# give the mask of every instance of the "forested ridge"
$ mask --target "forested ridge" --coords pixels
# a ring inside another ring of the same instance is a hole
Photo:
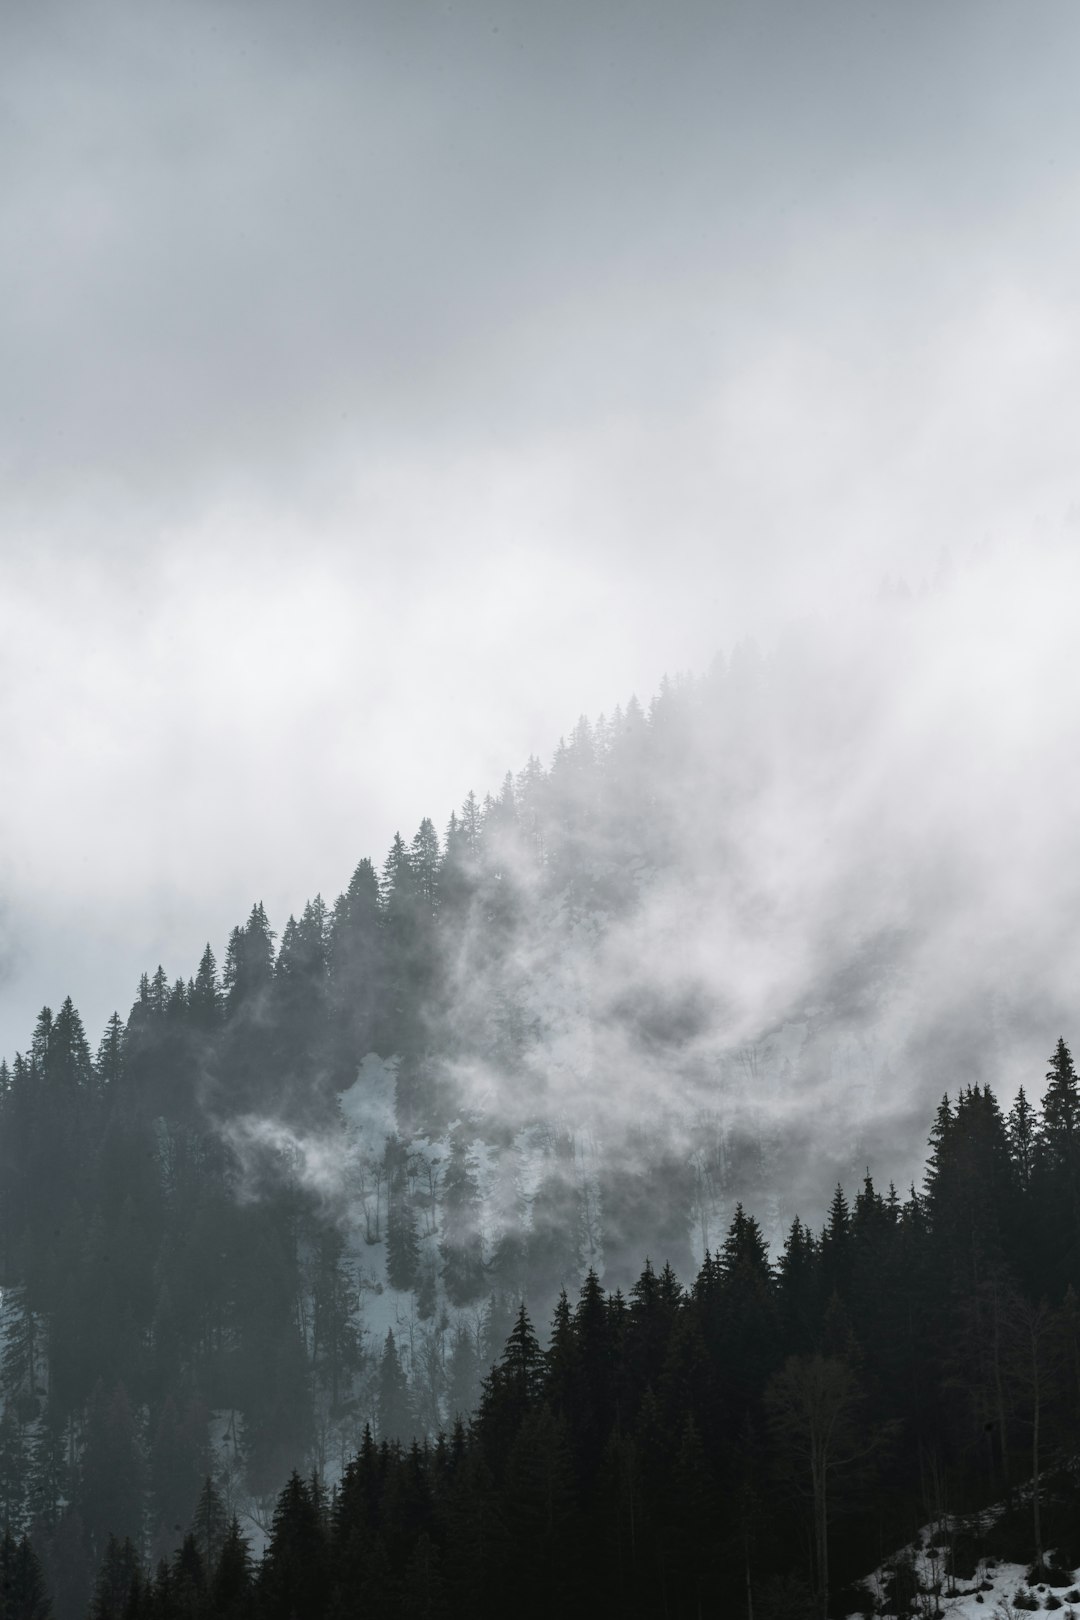
[[[381,867],[364,858],[332,907],[316,896],[276,934],[261,903],[231,933],[219,964],[209,943],[189,979],[144,973],[128,1017],[111,1016],[94,1051],[72,999],[39,1014],[26,1052],[0,1064],[0,1277],[3,1329],[0,1513],[14,1535],[33,1524],[61,1617],[81,1615],[109,1534],[130,1537],[153,1558],[168,1552],[208,1471],[229,1506],[268,1526],[275,1493],[291,1466],[339,1471],[370,1421],[381,1437],[436,1432],[476,1405],[483,1366],[498,1355],[520,1297],[551,1301],[564,1281],[574,1287],[597,1250],[595,1192],[576,1184],[573,1137],[530,1098],[541,1173],[525,1208],[518,1193],[493,1227],[482,1204],[482,1162],[506,1148],[514,1129],[498,1116],[482,1118],[455,1092],[450,1064],[466,1048],[511,1073],[524,1042],[537,1039],[507,996],[468,998],[528,915],[547,903],[573,920],[632,906],[642,869],[663,861],[673,833],[656,781],[698,692],[668,685],[645,714],[634,700],[609,721],[581,721],[545,771],[535,759],[482,803],[470,794],[441,837],[426,818],[410,842],[397,835]],[[688,1168],[661,1157],[650,1172],[658,1195],[651,1209],[634,1214],[634,1179],[623,1165],[608,1179],[608,1260],[615,1262],[616,1210],[625,1209],[628,1257],[634,1234],[663,1232],[663,1200],[674,1205],[674,1257],[687,1257]],[[359,1133],[342,1117],[341,1093],[369,1090],[372,1053],[379,1082],[392,1086],[390,1131]],[[301,1161],[311,1145],[338,1155],[343,1173],[306,1179]]]
[[[424,1441],[379,1440],[369,1427],[335,1487],[295,1471],[276,1499],[265,1554],[257,1565],[218,1485],[205,1480],[183,1541],[151,1569],[143,1534],[114,1535],[107,1514],[139,1514],[139,1449],[124,1391],[95,1399],[86,1448],[70,1473],[53,1454],[54,1501],[37,1507],[30,1534],[47,1542],[85,1512],[103,1540],[91,1615],[103,1617],[417,1615],[597,1613],[686,1616],[751,1612],[770,1619],[875,1610],[856,1578],[928,1520],[946,1525],[940,1593],[920,1594],[902,1557],[893,1566],[884,1613],[935,1612],[939,1596],[967,1587],[979,1556],[1019,1557],[1062,1586],[1080,1560],[1080,1515],[1073,1469],[1080,1424],[1080,1304],[1074,1284],[1080,1252],[1080,1084],[1063,1040],[1052,1057],[1041,1109],[1021,1095],[1005,1117],[988,1087],[970,1086],[938,1108],[922,1190],[879,1192],[868,1174],[851,1202],[838,1186],[820,1233],[795,1220],[775,1266],[754,1217],[738,1207],[723,1242],[688,1283],[647,1261],[628,1293],[605,1291],[591,1270],[573,1301],[561,1294],[543,1346],[522,1303],[472,1418]],[[8,1614],[46,1614],[31,1545],[14,1543],[21,1508],[9,1494],[4,1552]],[[400,1370],[383,1363],[383,1400],[409,1402]],[[49,1464],[46,1444],[34,1462],[37,1495]],[[976,1513],[991,1502],[1007,1504],[1001,1517]],[[6,1419],[6,1482],[14,1423]]]
[[[0,1285],[3,1289],[0,1503],[11,1614],[41,1567],[57,1620],[116,1614],[504,1613],[510,1584],[527,1613],[617,1603],[633,1614],[736,1612],[748,1595],[768,1614],[768,1580],[791,1576],[784,1609],[842,1584],[908,1535],[934,1489],[956,1507],[1014,1487],[1025,1471],[1025,1341],[1038,1342],[1043,1437],[1072,1423],[1073,1295],[1078,1214],[1076,1082],[1061,1046],[1041,1113],[1020,1097],[1004,1121],[979,1066],[990,1050],[978,1019],[956,1022],[938,1063],[954,1093],[938,1114],[924,1190],[836,1192],[823,1230],[791,1218],[798,1192],[827,1207],[826,1171],[880,1163],[891,1115],[869,1136],[844,1091],[825,1120],[799,1102],[799,1082],[829,1080],[832,1047],[870,1081],[891,1079],[870,1032],[906,936],[880,916],[835,944],[837,908],[826,909],[831,952],[777,1004],[749,1007],[738,979],[718,986],[685,949],[687,937],[721,935],[736,971],[778,921],[750,878],[748,838],[788,795],[822,779],[820,745],[791,701],[806,672],[791,655],[768,666],[747,649],[700,681],[666,683],[655,701],[576,728],[546,769],[535,759],[482,803],[471,794],[440,835],[428,818],[379,865],[364,859],[333,906],[316,896],[276,934],[261,903],[187,979],[145,973],[128,1017],[110,1018],[95,1052],[72,1000],[38,1016],[27,1051],[0,1066]],[[854,1454],[828,1483],[830,1574],[802,1498],[797,1410],[812,1391],[839,1402]],[[745,1093],[780,1099],[792,1123],[747,1111]]]

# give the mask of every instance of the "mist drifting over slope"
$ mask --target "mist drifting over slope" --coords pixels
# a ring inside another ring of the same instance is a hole
[[[943,544],[960,560],[984,536],[1025,537],[1040,514],[1055,525],[1080,497],[1072,426],[1079,343],[1074,6],[820,4],[467,4],[164,5],[55,0],[13,13],[2,59],[5,263],[0,589],[0,740],[14,790],[0,803],[0,1046],[13,1049],[59,978],[97,1029],[146,961],[192,961],[259,893],[276,919],[392,835],[533,752],[545,757],[568,715],[602,710],[753,635],[766,653],[784,624],[810,610],[828,618],[890,574],[932,578]]]
[[[1075,924],[1080,887],[1077,683],[1071,622],[1080,569],[1070,525],[1058,535],[939,557],[935,572],[912,585],[898,578],[793,619],[773,641],[740,641],[702,673],[673,676],[643,710],[635,699],[606,718],[577,721],[545,766],[535,758],[488,797],[468,838],[445,842],[413,1014],[394,1022],[402,977],[338,982],[337,1005],[382,998],[362,1039],[399,1066],[399,1131],[435,1135],[455,1124],[483,1144],[505,1189],[516,1183],[526,1229],[539,1178],[568,1191],[592,1174],[606,1184],[604,1245],[617,1275],[659,1231],[682,1265],[718,1233],[737,1197],[755,1207],[774,1240],[796,1212],[815,1222],[831,1177],[851,1186],[866,1169],[903,1187],[923,1163],[927,1122],[940,1095],[979,1080],[1009,1100],[1020,1083],[1034,1093],[1057,1034],[1072,1035],[1080,953]],[[205,1118],[244,1166],[244,1196],[255,1196],[272,1160],[345,1222],[354,1222],[356,1155],[380,1153],[393,1120],[347,1140],[332,1126],[307,1127],[305,1096],[330,1084],[318,1040],[283,1066],[278,1048],[271,1088],[249,1052],[238,1093],[225,1054],[213,1079],[195,1084]],[[634,1198],[657,1205],[622,1236],[613,1210]],[[273,1049],[275,1010],[254,1001],[246,1015]],[[539,1128],[542,1165],[523,1163],[521,1142]],[[339,1071],[338,1085],[351,1085],[365,1043]],[[499,1220],[489,1207],[485,1243],[494,1243]],[[193,964],[170,960],[168,978]],[[668,1195],[683,1213],[666,1220]]]
[[[1026,546],[982,547],[914,586],[889,580],[859,602],[797,620],[771,645],[739,643],[704,673],[667,680],[644,712],[635,699],[609,717],[576,722],[545,768],[534,758],[481,807],[465,805],[443,852],[421,1003],[380,1048],[398,1067],[398,1131],[415,1142],[457,1133],[478,1146],[485,1169],[484,1252],[578,1222],[583,1197],[600,1211],[586,1250],[611,1283],[630,1279],[643,1251],[688,1269],[744,1200],[777,1243],[796,1212],[816,1225],[832,1181],[854,1187],[869,1167],[879,1185],[920,1177],[932,1111],[943,1093],[989,1083],[1007,1105],[1019,1085],[1038,1095],[1049,1050],[1076,1020],[1078,857],[1077,685],[1069,628],[1080,568],[1067,533]],[[249,1167],[284,1147],[291,1175],[356,1226],[356,1155],[381,1153],[391,1120],[344,1143],[332,1128],[309,1134],[295,1120],[301,1072],[287,1078],[281,1109],[222,1123],[229,1144]]]
[[[942,1092],[983,1080],[1009,1098],[1020,1083],[1037,1090],[1051,1042],[1074,1021],[1077,974],[1077,688],[1069,626],[1080,570],[1068,545],[982,552],[955,568],[945,556],[936,579],[918,596],[900,581],[852,616],[815,617],[791,628],[771,650],[743,644],[701,679],[676,683],[659,697],[637,743],[611,728],[579,729],[546,784],[573,812],[560,823],[545,816],[545,786],[517,780],[517,829],[501,843],[498,880],[515,891],[514,921],[497,953],[486,952],[468,931],[450,943],[449,1068],[464,1105],[514,1127],[543,1114],[614,1144],[662,1125],[678,1152],[693,1150],[706,1123],[755,1135],[770,1158],[768,1193],[793,1214],[801,1196],[820,1198],[825,1163],[849,1180],[865,1167],[902,1182],[921,1164],[927,1117]]]

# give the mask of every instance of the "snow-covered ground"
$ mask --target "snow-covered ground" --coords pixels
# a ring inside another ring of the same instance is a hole
[[[361,1332],[367,1349],[379,1355],[389,1330],[393,1332],[405,1369],[415,1374],[421,1339],[432,1329],[418,1319],[416,1293],[392,1288],[386,1275],[386,1186],[376,1181],[388,1140],[398,1130],[393,1103],[398,1059],[369,1055],[362,1061],[356,1082],[339,1097],[350,1145],[348,1157],[356,1170],[345,1220],[348,1249],[359,1283]],[[517,1132],[508,1151],[474,1139],[469,1151],[480,1200],[482,1237],[488,1254],[504,1222],[520,1221],[520,1207],[529,1200],[548,1164],[546,1135],[542,1127],[526,1126]],[[488,1299],[459,1309],[448,1301],[441,1281],[438,1220],[426,1192],[438,1186],[451,1153],[452,1128],[442,1137],[411,1136],[405,1145],[419,1193],[416,1205],[421,1274],[428,1270],[435,1276],[435,1318],[445,1332],[462,1323],[478,1338]],[[595,1177],[595,1145],[587,1138],[576,1147],[575,1174],[583,1187]],[[598,1242],[588,1261],[602,1269],[602,1254]]]
[[[968,1579],[954,1579],[948,1574],[947,1547],[944,1542],[941,1523],[926,1527],[916,1542],[900,1550],[867,1578],[865,1583],[876,1598],[876,1614],[909,1614],[928,1620],[940,1614],[948,1620],[1018,1620],[1030,1611],[1055,1611],[1060,1620],[1080,1620],[1080,1584],[1072,1581],[1062,1584],[1028,1583],[1028,1566],[990,1558],[979,1559]],[[911,1608],[896,1605],[896,1596],[910,1580],[909,1569],[918,1588]],[[852,1610],[848,1620],[854,1620],[866,1611]]]

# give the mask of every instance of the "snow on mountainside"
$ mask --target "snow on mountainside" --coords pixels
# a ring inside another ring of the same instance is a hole
[[[865,1615],[912,1615],[940,1620],[1015,1620],[1029,1612],[1056,1612],[1062,1620],[1075,1620],[1080,1613],[1080,1585],[1077,1568],[1060,1567],[1050,1547],[1042,1579],[1033,1579],[1030,1566],[987,1551],[987,1540],[994,1541],[994,1524],[1001,1525],[1006,1515],[1002,1504],[976,1515],[944,1515],[921,1529],[912,1542],[887,1559],[862,1583],[868,1598],[864,1607],[850,1609],[848,1620],[858,1620]],[[1025,1518],[1030,1514],[1030,1489],[1019,1493],[1026,1499],[1022,1511]]]

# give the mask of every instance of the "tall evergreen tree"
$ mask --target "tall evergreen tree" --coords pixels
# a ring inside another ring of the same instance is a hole
[[[394,1288],[405,1290],[413,1288],[417,1280],[419,1260],[419,1243],[414,1210],[410,1196],[404,1164],[397,1164],[388,1175],[387,1234],[386,1264],[388,1280]]]
[[[99,1044],[94,1062],[94,1072],[98,1088],[107,1097],[111,1099],[117,1096],[122,1081],[125,1031],[124,1022],[115,1010],[107,1022]]]
[[[408,1381],[401,1364],[392,1329],[388,1331],[378,1372],[377,1399],[377,1417],[380,1440],[406,1440],[412,1436],[414,1423]]]
[[[213,1571],[210,1584],[210,1604],[215,1620],[247,1620],[251,1614],[252,1596],[252,1574],[249,1548],[235,1515],[228,1525],[221,1551]]]
[[[322,1507],[321,1491],[310,1486],[294,1472],[279,1497],[272,1524],[269,1544],[258,1575],[259,1615],[267,1620],[290,1620],[302,1616],[317,1620],[326,1614],[329,1599],[328,1528]]]
[[[208,941],[201,956],[188,998],[189,1011],[193,1028],[205,1034],[212,1034],[219,1028],[221,1013],[221,992],[218,980],[216,959]]]
[[[471,1304],[482,1294],[485,1276],[482,1237],[480,1226],[481,1204],[475,1164],[465,1137],[460,1132],[455,1135],[443,1179],[442,1196],[443,1229],[440,1247],[444,1283],[451,1302],[457,1305]]]
[[[360,1365],[359,1306],[355,1276],[347,1259],[344,1238],[336,1228],[331,1227],[318,1234],[317,1256],[312,1285],[312,1360],[317,1385],[329,1396],[331,1417],[339,1416],[344,1407],[352,1378]]]
[[[1074,1176],[1080,1159],[1080,1088],[1070,1051],[1063,1039],[1059,1039],[1046,1077],[1047,1087],[1043,1098],[1040,1143],[1041,1150],[1052,1171]]]
[[[1035,1159],[1037,1136],[1037,1114],[1029,1103],[1022,1086],[1008,1115],[1007,1128],[1009,1147],[1017,1183],[1022,1192],[1026,1193],[1030,1186]]]
[[[109,1395],[99,1382],[91,1400],[84,1451],[80,1460],[77,1503],[95,1557],[104,1558],[107,1541],[114,1541],[114,1562],[122,1557],[124,1541],[137,1542],[142,1536],[144,1462],[135,1421],[125,1388],[118,1384]]]
[[[52,1610],[41,1565],[33,1546],[25,1535],[17,1541],[6,1529],[0,1542],[0,1612],[5,1620],[51,1620]]]

